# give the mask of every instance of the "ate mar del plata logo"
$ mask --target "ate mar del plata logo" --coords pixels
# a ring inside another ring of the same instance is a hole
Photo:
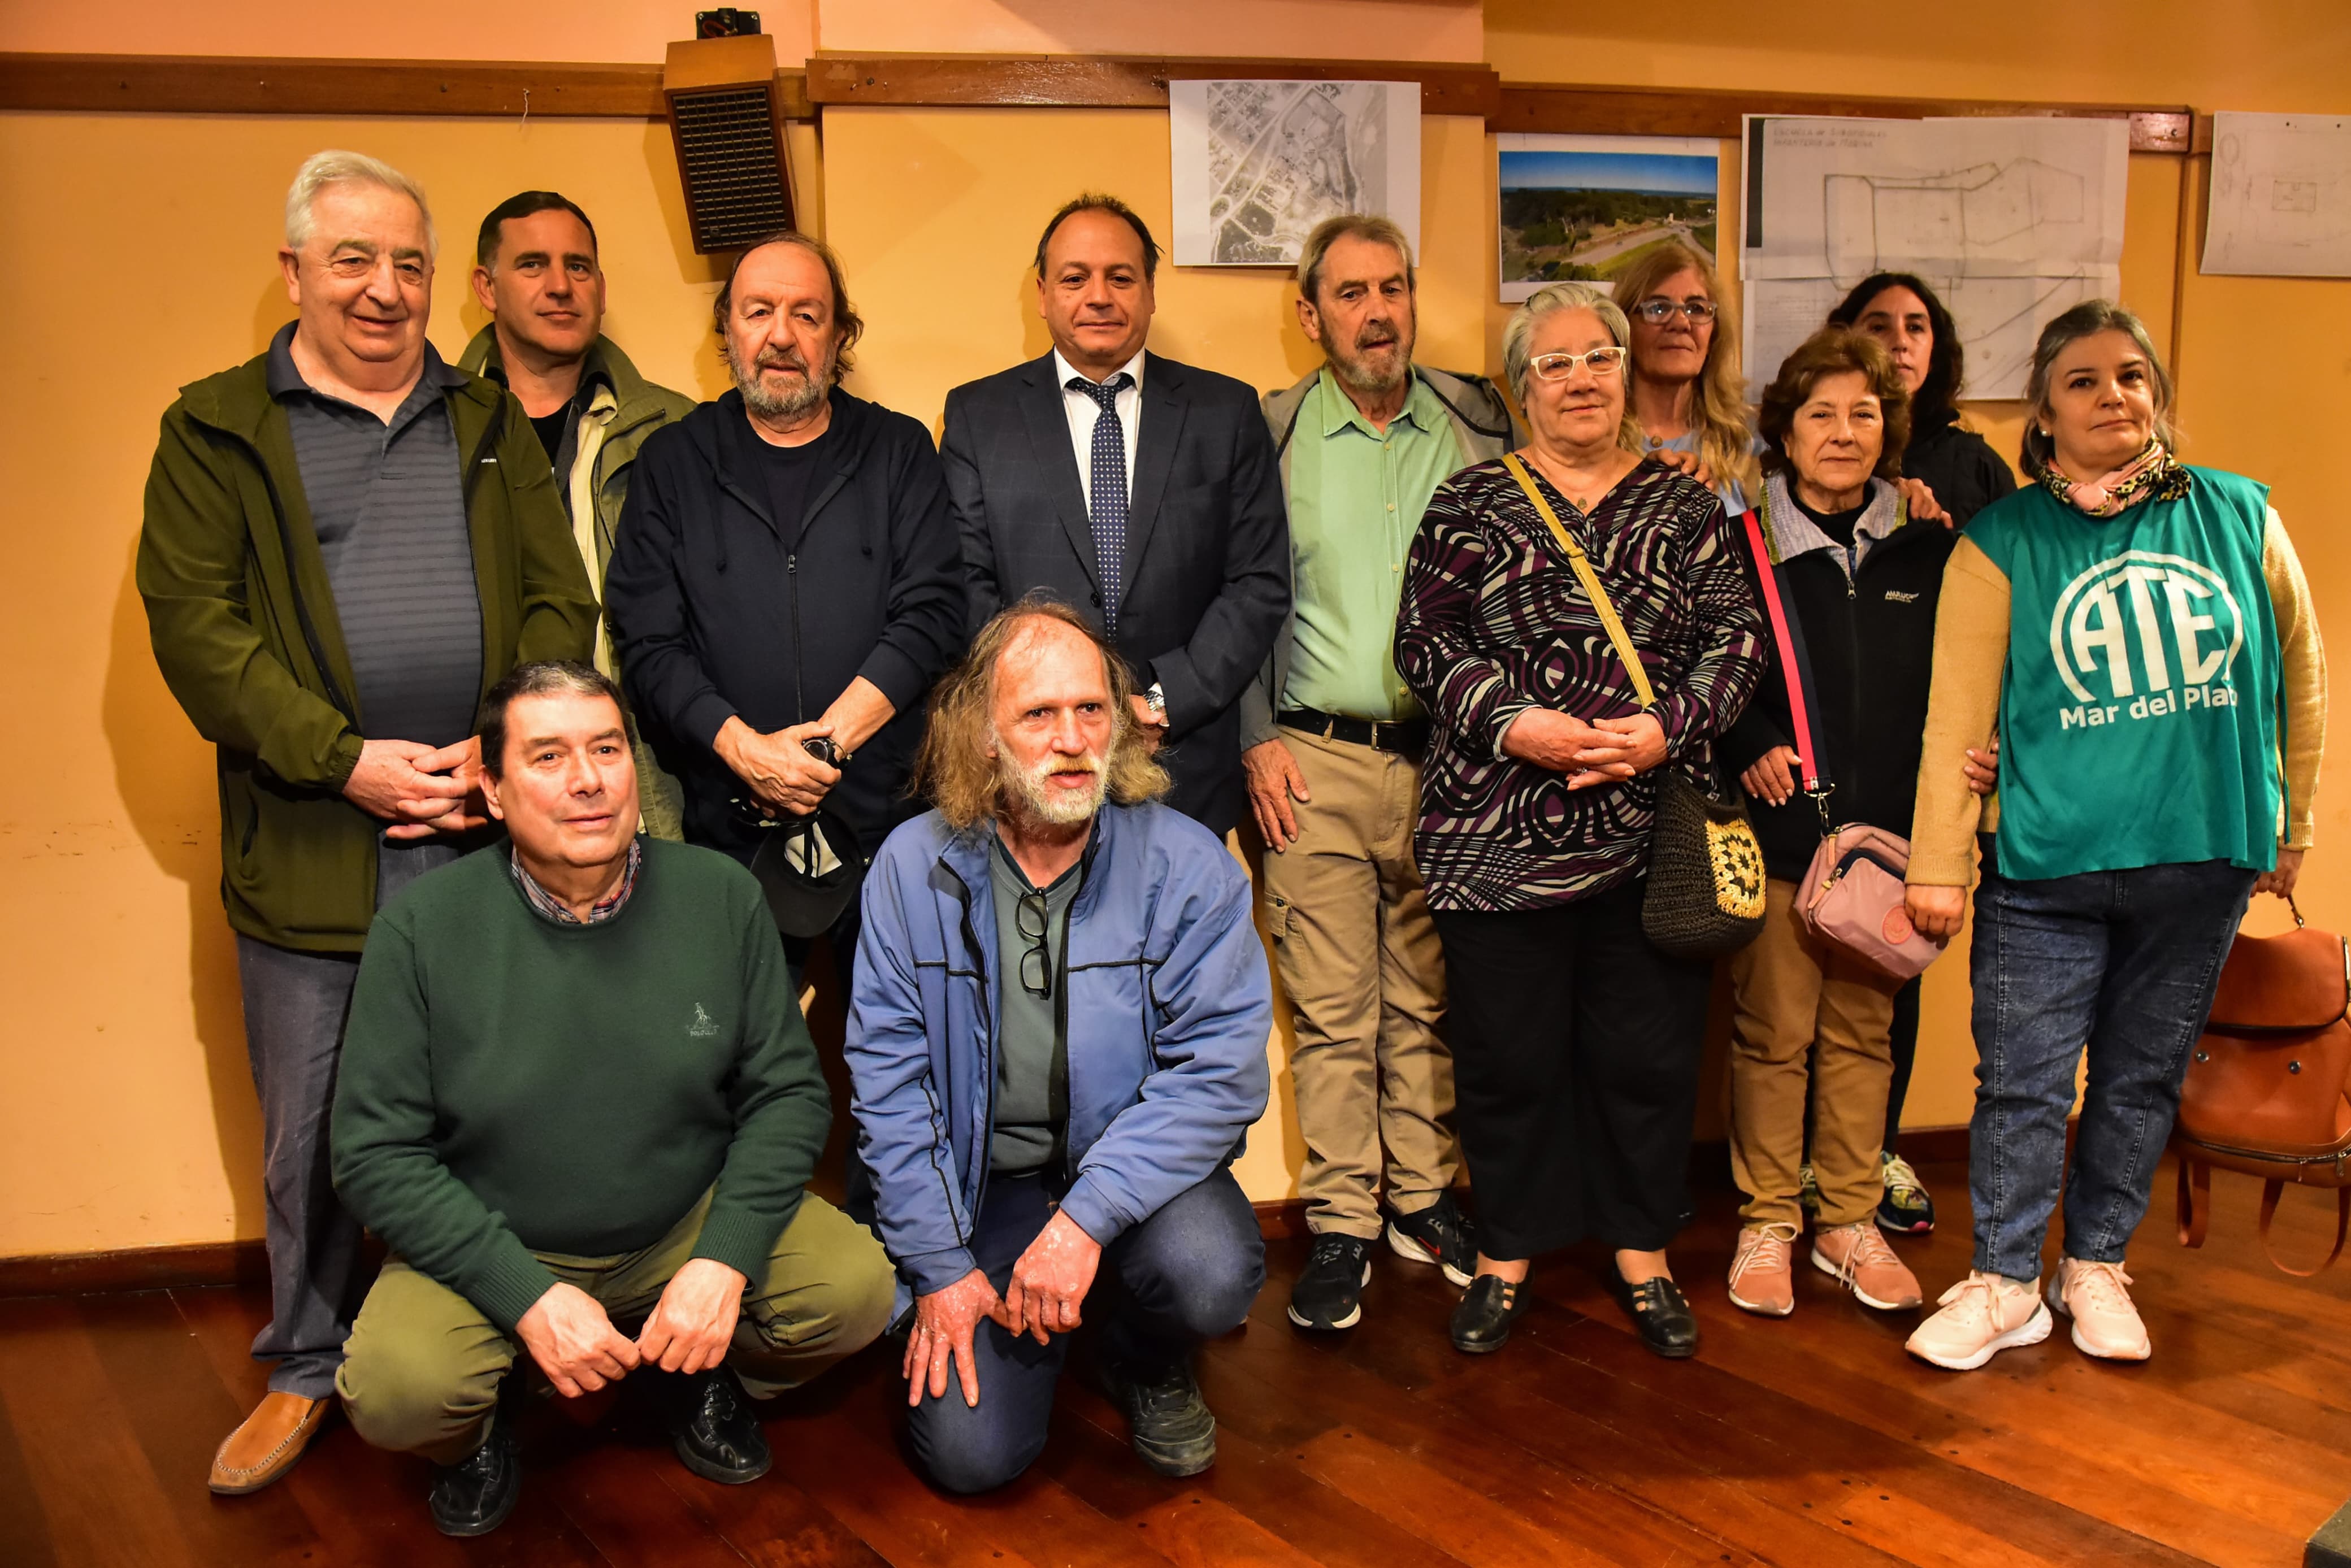
[[[2060,708],[2061,732],[2169,716],[2190,711],[2233,706],[2240,700],[2229,676],[2244,638],[2242,612],[2222,575],[2203,563],[2176,555],[2135,549],[2105,559],[2076,576],[2059,596],[2051,622],[2050,644],[2055,669],[2076,705]]]

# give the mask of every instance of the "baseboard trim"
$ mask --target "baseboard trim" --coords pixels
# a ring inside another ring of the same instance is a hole
[[[227,1242],[0,1258],[0,1299],[215,1286],[267,1282],[268,1271],[265,1244],[256,1239]],[[1901,1150],[1915,1163],[1965,1160],[1968,1147],[1967,1127],[1909,1128],[1901,1135]],[[1304,1199],[1290,1198],[1252,1204],[1262,1235],[1269,1240],[1292,1239],[1307,1234]]]
[[[0,1299],[267,1282],[268,1270],[265,1243],[256,1239],[76,1253],[22,1256],[0,1259]]]

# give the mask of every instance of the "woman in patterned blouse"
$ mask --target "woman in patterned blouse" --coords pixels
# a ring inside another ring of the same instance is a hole
[[[1658,704],[1646,713],[1568,557],[1503,460],[1466,468],[1437,491],[1411,549],[1395,648],[1396,667],[1433,716],[1415,849],[1446,956],[1460,1132],[1479,1202],[1479,1275],[1451,1321],[1455,1346],[1471,1354],[1499,1350],[1518,1313],[1531,1258],[1591,1235],[1614,1247],[1620,1296],[1651,1349],[1676,1358],[1694,1352],[1698,1328],[1663,1251],[1688,1214],[1685,1177],[1709,979],[1707,967],[1671,960],[1643,936],[1640,912],[1659,767],[1712,768],[1708,741],[1734,718],[1761,682],[1764,632],[1719,502],[1703,485],[1641,455],[1641,433],[1626,419],[1626,318],[1597,287],[1564,282],[1541,289],[1509,321],[1505,368],[1533,435],[1517,457],[1591,560],[1641,657]]]

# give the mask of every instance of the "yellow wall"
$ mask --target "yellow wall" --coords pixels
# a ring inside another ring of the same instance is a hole
[[[0,469],[17,586],[0,638],[21,758],[0,775],[0,1256],[257,1236],[256,1140],[228,937],[218,909],[210,760],[155,675],[129,569],[155,420],[177,385],[251,355],[288,312],[272,260],[283,185],[301,156],[323,145],[360,146],[414,172],[431,191],[445,237],[434,338],[452,354],[478,322],[461,281],[476,214],[524,184],[563,188],[597,216],[616,300],[612,329],[650,375],[707,397],[723,384],[706,327],[713,268],[688,250],[666,130],[635,121],[371,120],[0,114]],[[1498,0],[1484,6],[1485,55],[1508,78],[2107,99],[2342,112],[2351,11],[2335,3],[2206,8],[2179,0],[2062,7],[2015,0],[1876,19],[1851,43],[1773,29],[1764,8],[1698,0],[1673,14],[1668,46],[1647,13]],[[1023,267],[1042,214],[1081,185],[1120,190],[1165,232],[1168,198],[1165,115],[1150,110],[837,110],[793,143],[803,195],[843,253],[870,330],[853,387],[934,424],[947,387],[1044,349]],[[2351,543],[2331,528],[2333,434],[2351,423],[2351,282],[2199,278],[2189,266],[2179,354],[2191,456],[2269,478],[2312,572],[2326,628],[2351,634]],[[833,48],[1283,52],[1373,59],[1473,57],[1479,6],[1458,0],[1201,0],[1178,11],[1031,0],[822,0],[770,9],[770,27]],[[1458,368],[1494,364],[1491,146],[1476,121],[1424,122],[1423,357]],[[0,7],[0,48],[376,55],[379,33],[286,3],[197,8],[134,0],[125,8]],[[1167,269],[1154,347],[1270,387],[1311,365],[1278,275]],[[403,16],[414,57],[653,59],[681,17],[645,5],[591,8],[559,40],[510,28],[498,9],[426,0]],[[2201,165],[2134,158],[2123,290],[2168,344],[2181,212],[2201,231]],[[1963,1121],[1970,1076],[1961,960],[1935,969],[1913,1124]],[[2351,921],[2351,792],[2326,793],[2304,910],[2337,929]],[[1300,1149],[1280,1105],[1243,1173],[1256,1197],[1286,1193]],[[2003,451],[2014,444],[2013,409],[1975,411]],[[114,193],[136,193],[134,244]]]

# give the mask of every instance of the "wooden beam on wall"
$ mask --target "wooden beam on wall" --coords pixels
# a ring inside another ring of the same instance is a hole
[[[133,56],[0,53],[0,110],[494,117],[625,118],[664,119],[661,65],[632,64],[374,60],[339,58]],[[785,113],[793,120],[813,117],[803,71],[777,72]]]
[[[1491,117],[1499,104],[1499,73],[1482,64],[1123,57],[834,55],[820,52],[809,61],[809,93],[817,105],[1091,107],[1165,108],[1169,80],[1229,78],[1416,81],[1421,85],[1423,113]]]
[[[1906,119],[1934,117],[2082,117],[2127,120],[2133,152],[2187,153],[2191,148],[2195,117],[2188,108],[1960,99],[1938,99],[1740,90],[1645,89],[1505,83],[1489,125],[1494,131],[1639,134],[1731,138],[1740,135],[1742,115],[1871,117]]]

